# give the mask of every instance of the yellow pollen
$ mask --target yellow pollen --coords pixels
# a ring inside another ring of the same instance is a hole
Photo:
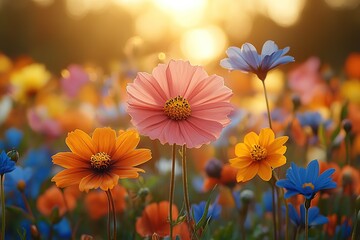
[[[255,144],[257,145],[253,145],[253,147],[251,151],[250,150],[250,155],[252,159],[252,160],[259,161],[260,161],[266,158],[267,156],[267,150],[262,146]]]
[[[191,114],[191,109],[188,101],[184,98],[180,96],[177,96],[177,97],[167,100],[163,109],[165,113],[170,119],[178,121],[182,120],[186,120]]]
[[[91,167],[97,170],[103,170],[107,169],[110,165],[111,159],[109,155],[104,152],[99,152],[94,155],[92,155],[90,161]]]
[[[310,187],[313,191],[314,189],[314,185],[311,183],[304,183],[302,186],[302,188]]]

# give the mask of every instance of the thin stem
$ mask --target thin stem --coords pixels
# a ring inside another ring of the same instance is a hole
[[[191,215],[190,206],[189,196],[188,193],[187,174],[186,155],[186,146],[185,143],[182,147],[182,170],[183,182],[184,198],[187,214],[187,220],[189,228],[189,229],[192,233]]]
[[[0,180],[1,190],[1,202],[2,216],[2,220],[1,235],[1,239],[4,240],[5,240],[5,203],[4,186],[4,174],[1,174]]]
[[[173,238],[173,223],[172,208],[174,195],[175,181],[175,172],[176,154],[176,144],[173,144],[172,149],[172,158],[171,173],[170,180],[169,205],[169,214],[170,232],[170,239],[172,240]]]
[[[281,194],[282,195],[278,196],[278,200],[282,199],[284,201],[285,209],[285,240],[288,240],[289,232],[289,212],[288,205],[285,198],[284,197],[284,189],[282,188],[280,188],[280,192]],[[275,171],[273,171],[273,175],[275,182],[279,180],[279,179]]]
[[[356,213],[354,225],[351,239],[354,240],[356,239],[356,235],[358,223],[359,219],[358,220],[359,212],[356,211]]]
[[[116,240],[117,230],[116,214],[116,210],[114,200],[112,196],[112,194],[110,190],[108,190],[109,198],[110,196],[110,201],[112,209],[113,221],[113,239]]]
[[[277,237],[277,227],[276,212],[275,195],[275,188],[274,184],[271,184],[272,188],[272,204],[273,212],[272,214],[273,218],[274,234],[274,238],[275,240],[279,239]]]
[[[295,233],[294,239],[297,240],[298,240],[299,235],[300,231],[301,228],[299,227],[297,227]]]
[[[30,215],[30,216],[32,219],[32,221],[35,221],[35,218],[29,203],[24,192],[22,191],[20,191],[21,195],[22,198],[25,205],[26,210],[27,210]]]
[[[346,164],[349,165],[351,164],[350,159],[350,134],[348,133],[347,132],[345,138],[345,142],[346,154],[345,152],[346,160]]]
[[[309,226],[308,213],[308,209],[309,208],[305,207],[305,240],[308,240],[308,226],[309,228],[308,224]]]
[[[308,211],[310,207],[312,198],[310,199],[305,199],[304,208],[305,206],[305,240],[308,240],[308,236],[309,222]]]
[[[108,239],[111,240],[111,239],[110,235],[111,237],[110,223],[111,221],[112,207],[110,199],[108,192],[107,190],[106,193],[108,201],[108,212],[107,227],[107,231]]]
[[[266,103],[267,111],[269,126],[272,130],[271,114],[270,113],[268,98],[265,84],[265,81],[262,81],[264,92]]]

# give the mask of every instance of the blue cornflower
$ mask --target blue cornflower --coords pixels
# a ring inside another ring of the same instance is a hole
[[[287,170],[286,175],[287,179],[278,180],[276,183],[277,186],[285,188],[287,190],[284,197],[288,198],[297,194],[302,194],[305,198],[310,200],[314,197],[317,192],[321,190],[335,188],[336,184],[330,176],[334,173],[335,169],[328,169],[319,175],[319,165],[317,160],[312,160],[308,165],[306,169],[299,167],[295,164],[291,162],[291,167]]]
[[[0,140],[0,148],[5,150],[8,151],[12,149],[16,149],[19,148],[20,145],[23,138],[23,132],[16,128],[10,128],[5,132],[4,137],[4,139]]]
[[[288,204],[289,208],[289,216],[292,223],[298,227],[304,227],[305,225],[305,209],[304,205],[300,205],[300,217],[299,215],[295,208],[292,204]],[[319,208],[317,207],[310,207],[308,211],[309,227],[319,225],[321,225],[329,222],[328,218],[320,214]]]
[[[4,186],[6,195],[7,195],[6,201],[8,205],[14,205],[22,207],[25,207],[24,202],[21,195],[20,190],[24,191],[25,195],[28,197],[30,192],[31,186],[29,186],[33,175],[33,172],[31,168],[24,168],[20,166],[16,166],[16,168],[10,173],[6,175],[6,180]]]
[[[0,175],[2,175],[6,173],[8,173],[14,170],[15,168],[15,162],[10,159],[7,154],[3,151],[0,154]]]
[[[206,203],[207,202],[203,201],[198,204],[192,204],[192,208],[191,208],[193,213],[194,219],[196,222],[197,223],[199,222],[205,211]],[[219,219],[221,211],[221,205],[219,205],[216,201],[215,203],[209,206],[206,218],[209,219],[213,220],[214,219]]]
[[[231,70],[239,70],[247,72],[251,72],[257,75],[260,80],[264,81],[268,72],[272,69],[282,64],[284,64],[295,61],[292,56],[284,56],[289,51],[289,47],[280,50],[273,40],[268,40],[263,45],[261,54],[258,54],[256,48],[252,44],[248,43],[243,44],[241,48],[235,47],[231,47],[226,51],[228,58],[221,60],[220,65],[224,68]]]

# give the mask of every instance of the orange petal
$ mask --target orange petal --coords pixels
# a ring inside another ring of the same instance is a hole
[[[255,132],[251,132],[247,134],[246,135],[244,138],[244,143],[249,146],[248,147],[252,148],[253,145],[255,145],[259,144],[259,137]]]
[[[81,179],[80,184],[79,182],[79,187],[80,191],[84,191],[88,192],[91,189],[95,189],[99,188],[102,181],[102,175],[99,173],[93,173]]]
[[[242,156],[246,156],[250,157],[250,151],[248,146],[244,143],[238,143],[237,145],[236,143],[235,150],[235,155],[239,157]]]
[[[265,128],[261,130],[259,136],[259,144],[262,146],[266,147],[268,146],[274,141],[275,137],[274,132],[269,128]]]
[[[115,147],[116,139],[116,132],[112,129],[107,127],[105,128],[96,128],[93,133],[92,138],[94,145],[96,153],[99,152],[104,152],[111,156]]]
[[[120,167],[130,167],[139,165],[151,159],[151,151],[148,149],[136,149],[132,151],[130,151],[130,152],[119,159],[115,159],[114,157],[114,162],[113,166]]]
[[[135,130],[128,130],[121,134],[116,140],[116,146],[114,152],[113,156],[112,154],[113,159],[119,159],[130,151],[136,148],[140,140],[140,138],[138,132]]]
[[[251,158],[232,158],[234,159],[230,159],[229,161],[232,167],[236,168],[240,168],[240,169],[248,167],[253,161]]]
[[[112,189],[117,185],[119,180],[119,176],[115,174],[105,174],[104,176],[103,174],[101,185],[100,183],[100,188],[104,191],[106,191],[110,189]]]
[[[255,177],[255,176],[258,172],[260,163],[254,162],[246,168],[246,171],[244,175],[243,182],[248,181]]]
[[[258,174],[262,180],[267,181],[269,181],[271,179],[272,175],[272,170],[270,165],[265,161],[261,161],[261,163],[259,163],[259,167]]]
[[[86,168],[90,167],[90,163],[89,161],[79,157],[79,156],[71,152],[61,152],[52,156],[52,161],[53,163],[65,168]]]
[[[146,172],[143,169],[131,167],[112,167],[111,172],[113,174],[114,174],[118,175],[120,179],[129,178],[137,178],[139,175],[138,171],[139,172]]]
[[[93,143],[89,135],[88,135],[84,132],[78,129],[73,132],[68,133],[68,135],[65,141],[67,145],[71,150],[72,152],[85,159],[90,159],[92,155],[96,154],[95,149]]]
[[[82,178],[86,177],[87,176],[92,173],[88,169],[80,168],[69,168],[71,169],[66,169],[58,173],[53,177],[51,181],[56,183],[57,186],[61,188],[67,187],[73,185],[79,184]]]
[[[280,154],[270,154],[272,155],[268,155],[266,159],[267,163],[273,168],[279,167],[285,164],[286,162],[286,157],[284,155]]]
[[[285,144],[288,139],[288,137],[286,136],[281,136],[283,137],[279,137],[274,140],[267,148],[268,154],[274,153],[278,150]]]

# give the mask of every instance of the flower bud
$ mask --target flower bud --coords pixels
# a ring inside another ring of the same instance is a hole
[[[80,239],[83,240],[93,240],[94,239],[91,235],[83,234],[82,234]]]
[[[145,199],[148,195],[150,192],[151,191],[147,188],[141,188],[140,190],[139,188],[138,195],[139,197],[143,199]]]
[[[348,119],[344,119],[342,122],[342,126],[345,131],[347,134],[351,132],[352,128],[352,122]]]
[[[26,184],[24,180],[20,180],[17,184],[17,188],[20,192],[24,192],[26,187]]]
[[[39,239],[39,232],[36,226],[37,225],[32,224],[34,225],[31,225],[30,230],[30,234],[31,232],[32,239]]]
[[[212,159],[208,161],[205,167],[205,171],[208,176],[214,178],[220,178],[221,176],[221,172],[223,167],[223,163],[220,161],[216,159]]]
[[[293,95],[292,98],[293,108],[295,112],[301,105],[301,100],[299,96],[297,95]]]
[[[246,189],[242,191],[241,190],[240,197],[241,200],[243,202],[241,203],[248,204],[254,199],[254,192],[252,190]]]
[[[9,150],[11,151],[7,152],[7,156],[13,161],[14,161],[16,164],[19,158],[19,154],[18,151],[17,151],[13,149],[14,150]]]

